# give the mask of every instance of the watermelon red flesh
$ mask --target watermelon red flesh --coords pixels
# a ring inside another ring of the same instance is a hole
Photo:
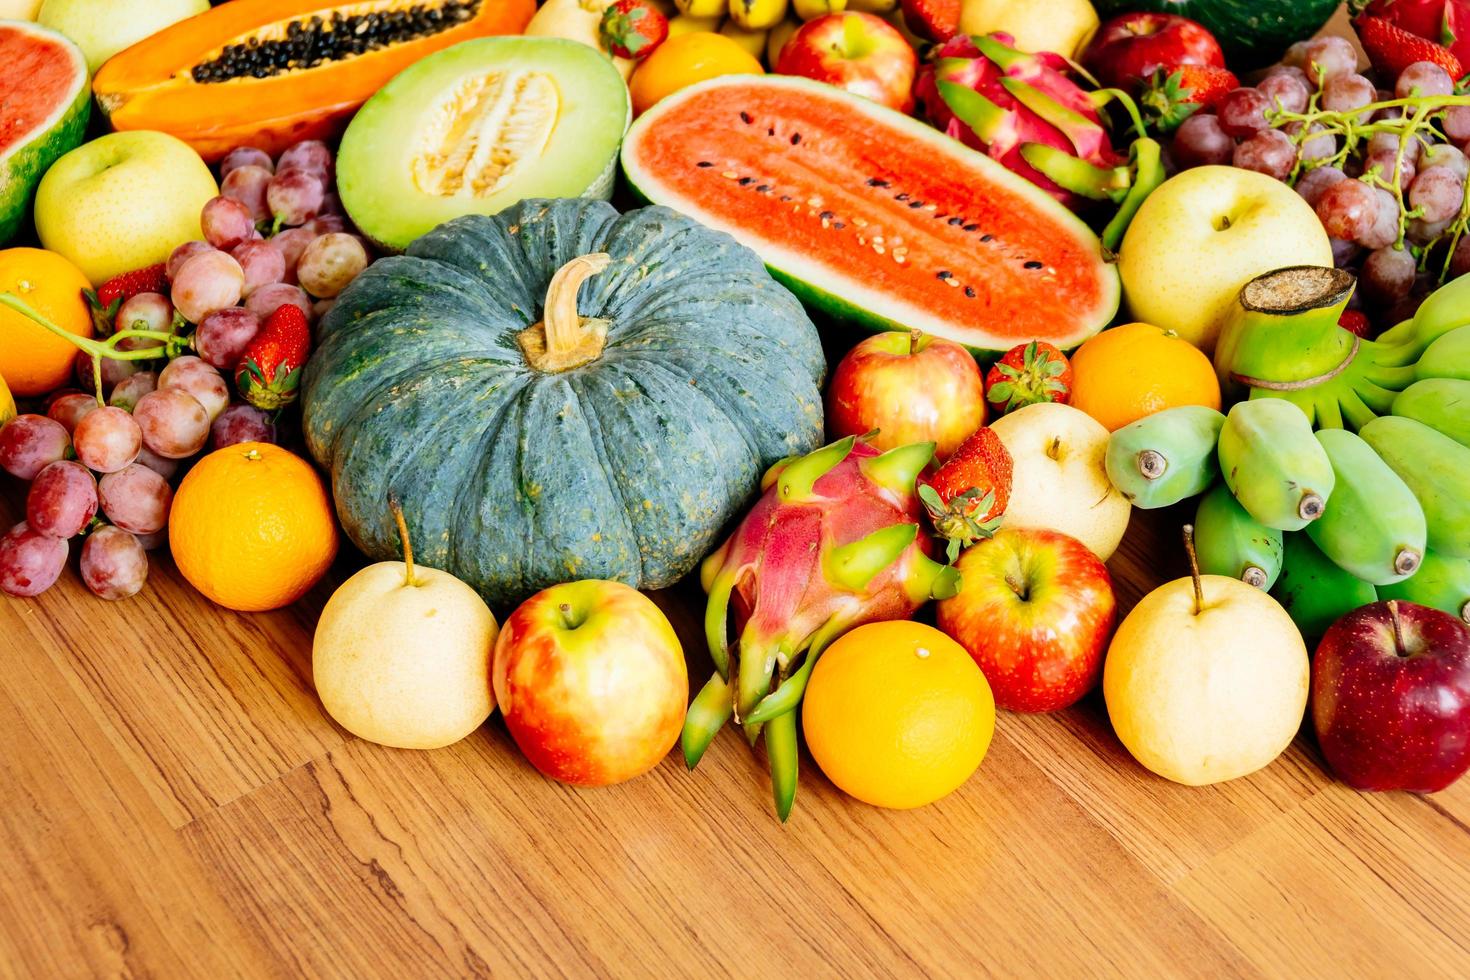
[[[26,22],[0,22],[0,86],[4,109],[0,116],[0,244],[12,236],[23,220],[39,177],[58,157],[81,143],[90,108],[90,93],[84,56],[72,42],[45,28]]]
[[[631,185],[647,199],[676,208],[730,234],[759,253],[778,277],[811,304],[874,329],[918,329],[958,341],[980,352],[1002,351],[1035,337],[1065,348],[1075,346],[1109,322],[1119,302],[1118,278],[1092,232],[1063,206],[1003,167],[915,120],[818,83],[784,76],[724,76],[675,93],[639,117],[623,146],[623,164]]]

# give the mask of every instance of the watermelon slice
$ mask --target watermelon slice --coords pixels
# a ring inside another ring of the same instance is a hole
[[[92,104],[86,61],[78,46],[61,35],[32,22],[0,21],[0,171],[0,245],[14,236],[27,215],[34,192],[44,172],[58,158],[81,143]]]
[[[633,190],[649,201],[674,208],[728,233],[760,254],[773,274],[810,305],[870,329],[919,330],[962,343],[981,355],[993,355],[1033,338],[1071,349],[1107,325],[1119,307],[1120,279],[1088,226],[1050,196],[997,163],[912,118],[826,85],[796,77],[729,75],[702,82],[666,97],[636,120],[622,147],[622,165]]]

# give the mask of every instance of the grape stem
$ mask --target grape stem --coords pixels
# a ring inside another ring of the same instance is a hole
[[[154,360],[163,357],[172,358],[187,348],[189,341],[187,337],[169,332],[131,329],[118,331],[105,340],[100,341],[77,335],[54,323],[13,294],[0,291],[0,304],[22,314],[52,333],[64,339],[92,357],[94,362],[94,378],[100,378],[100,358],[124,361]],[[128,350],[117,349],[120,341],[134,338],[160,341],[163,346]]]

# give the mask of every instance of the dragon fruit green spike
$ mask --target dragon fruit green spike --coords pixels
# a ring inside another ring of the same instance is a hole
[[[752,744],[764,733],[778,812],[783,820],[789,815],[796,784],[796,714],[811,670],[823,649],[846,631],[867,622],[908,617],[928,599],[950,596],[958,590],[958,572],[929,558],[932,544],[921,528],[916,479],[933,457],[933,443],[916,443],[883,453],[853,436],[810,453],[775,464],[762,480],[763,494],[726,542],[703,562],[700,579],[709,595],[705,618],[706,637],[717,671],[691,706],[682,739],[686,762],[693,769],[718,730],[732,715]],[[728,642],[732,608],[737,642]]]
[[[1061,56],[1052,52],[1028,53],[1012,48],[1010,35],[997,33],[981,37],[957,35],[940,47],[921,70],[915,84],[916,101],[924,116],[938,129],[991,157],[1067,204],[1073,203],[1074,196],[1033,166],[1022,151],[1029,144],[1050,147],[1101,168],[1113,168],[1119,163],[1093,97],[1069,78],[1070,64]]]

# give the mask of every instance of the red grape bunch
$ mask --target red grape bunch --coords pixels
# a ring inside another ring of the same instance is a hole
[[[1237,88],[1221,98],[1214,113],[1196,112],[1177,129],[1169,152],[1176,167],[1228,164],[1290,183],[1313,209],[1331,240],[1337,265],[1356,270],[1362,288],[1354,298],[1380,330],[1410,316],[1430,290],[1447,278],[1470,272],[1470,196],[1466,192],[1470,145],[1470,96],[1456,91],[1456,81],[1439,65],[1426,61],[1409,64],[1383,89],[1359,70],[1355,49],[1346,39],[1328,36],[1300,42],[1253,87]]]

